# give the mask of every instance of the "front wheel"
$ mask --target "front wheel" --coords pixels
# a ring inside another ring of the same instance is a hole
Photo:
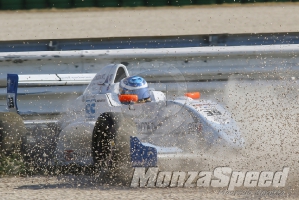
[[[130,136],[134,136],[136,133],[136,126],[132,119],[123,114],[119,113],[103,113],[98,119],[95,127],[93,131],[93,137],[92,141],[93,147],[93,158],[95,165],[99,167],[101,178],[104,182],[111,184],[119,184],[128,185],[131,180],[133,172],[130,156]]]

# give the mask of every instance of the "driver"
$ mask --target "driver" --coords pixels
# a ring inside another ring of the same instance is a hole
[[[147,83],[142,77],[138,76],[130,76],[132,77],[128,77],[121,80],[119,85],[120,95],[125,94],[134,94],[138,96],[138,103],[150,102],[151,101],[150,97],[150,93],[148,89],[148,85]]]

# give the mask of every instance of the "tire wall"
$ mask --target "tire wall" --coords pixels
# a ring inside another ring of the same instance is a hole
[[[0,145],[1,153],[7,154],[11,153],[16,150],[16,147],[20,144],[21,138],[26,133],[26,129],[23,121],[20,115],[19,115],[15,113],[6,112],[2,112],[4,113],[0,113]]]

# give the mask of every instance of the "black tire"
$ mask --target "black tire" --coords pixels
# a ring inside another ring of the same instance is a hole
[[[100,177],[104,183],[121,185],[128,185],[132,178],[133,170],[130,157],[130,136],[134,136],[136,133],[136,126],[132,119],[120,113],[103,113],[97,120],[93,133],[92,146],[93,144],[93,159],[96,167],[99,167],[100,173]]]
[[[44,124],[36,125],[32,127],[28,127],[28,131],[26,135],[22,137],[22,141],[21,150],[23,157],[24,161],[28,164],[35,167],[45,168],[45,166],[49,165],[54,157],[55,156],[55,152],[57,141],[57,135],[58,133],[56,124],[52,123],[54,124]]]
[[[21,116],[16,113],[6,112],[2,112],[4,113],[0,113],[0,145],[1,151],[4,155],[8,155],[14,153],[19,152],[19,148],[21,141],[21,137],[25,135],[27,131],[25,127],[24,123],[21,117]]]

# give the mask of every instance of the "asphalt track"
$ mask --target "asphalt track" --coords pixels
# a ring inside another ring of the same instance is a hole
[[[58,39],[91,38],[122,37],[186,35],[231,33],[229,34],[246,33],[258,33],[299,32],[299,28],[298,24],[299,18],[299,3],[260,3],[256,4],[199,6],[148,8],[119,8],[115,9],[107,8],[102,9],[98,8],[86,9],[60,10],[51,10],[11,11],[0,11],[0,41],[19,40]]]
[[[0,199],[134,199],[248,199],[295,199],[298,195],[298,181],[297,177],[298,162],[296,157],[298,150],[298,136],[292,133],[297,133],[298,93],[292,82],[279,83],[282,87],[280,92],[274,89],[274,83],[266,84],[257,82],[253,86],[245,83],[238,85],[232,81],[228,84],[226,95],[222,99],[236,118],[245,132],[245,136],[249,143],[242,159],[229,161],[228,162],[243,169],[279,169],[283,166],[291,166],[289,187],[281,189],[286,192],[282,195],[261,195],[254,192],[247,195],[223,194],[219,188],[181,188],[149,189],[120,187],[103,185],[93,177],[87,176],[68,176],[0,177]],[[227,6],[168,8],[143,8],[74,10],[62,11],[58,10],[46,11],[26,11],[0,12],[0,41],[13,40],[84,38],[140,36],[145,36],[231,33],[298,32],[299,4],[290,3],[288,4],[267,4],[239,6]],[[279,190],[276,188],[269,188],[269,190]]]

